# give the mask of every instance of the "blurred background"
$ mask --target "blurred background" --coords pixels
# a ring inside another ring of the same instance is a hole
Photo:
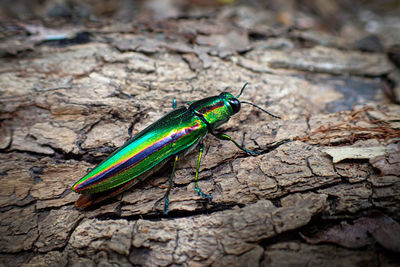
[[[388,35],[396,31],[399,32],[399,28],[400,0],[360,0],[356,1],[338,0],[289,0],[285,1],[271,0],[252,0],[248,1],[232,0],[0,0],[0,18],[3,23],[14,20],[33,21],[37,20],[53,25],[62,25],[66,23],[80,24],[86,23],[129,22],[141,20],[187,17],[195,16],[200,17],[209,17],[215,15],[217,10],[226,9],[227,11],[218,16],[230,16],[229,7],[235,5],[247,6],[248,9],[234,15],[241,17],[240,24],[245,27],[249,27],[253,24],[283,25],[288,27],[309,28],[328,31],[347,36],[358,36],[365,32],[381,35],[383,28]],[[385,36],[385,40],[391,37]]]
[[[32,31],[25,27],[24,23],[42,24],[48,27],[63,27],[67,25],[83,26],[88,29],[117,24],[134,22],[139,23],[152,22],[170,18],[212,18],[229,20],[238,26],[250,31],[249,37],[255,39],[265,37],[265,32],[284,28],[286,30],[294,29],[324,31],[341,37],[348,41],[353,43],[357,50],[376,52],[387,52],[390,58],[398,65],[400,37],[400,0],[360,0],[356,1],[338,0],[289,0],[285,1],[271,0],[252,0],[248,1],[232,0],[0,0],[0,42],[16,36],[32,35]],[[242,8],[232,8],[238,6]]]

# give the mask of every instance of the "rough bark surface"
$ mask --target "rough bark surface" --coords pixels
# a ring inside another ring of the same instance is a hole
[[[170,18],[154,23],[132,25],[118,24],[94,29],[89,27],[90,39],[85,44],[40,42],[28,37],[20,48],[10,44],[0,47],[7,56],[0,58],[0,109],[1,113],[0,166],[0,266],[93,266],[97,265],[140,266],[291,266],[295,265],[342,266],[394,266],[399,263],[400,239],[400,108],[386,96],[385,90],[398,90],[399,72],[384,52],[363,52],[352,45],[358,40],[303,29],[265,28],[245,16],[268,16],[254,9],[236,6],[205,17]],[[72,206],[78,195],[70,190],[74,182],[128,139],[169,111],[174,97],[181,103],[229,91],[236,94],[246,81],[249,85],[242,97],[283,117],[274,119],[246,105],[220,129],[249,148],[263,151],[259,156],[246,156],[232,144],[209,136],[205,139],[206,149],[201,165],[199,185],[205,193],[213,194],[213,199],[208,201],[196,195],[193,181],[198,152],[194,151],[179,163],[174,186],[170,196],[170,212],[165,217],[162,212],[170,168],[166,168],[122,195],[92,209],[79,211]],[[334,163],[331,152],[344,158]],[[385,39],[385,45],[395,41]]]

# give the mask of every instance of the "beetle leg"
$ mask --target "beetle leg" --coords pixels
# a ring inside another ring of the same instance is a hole
[[[240,149],[249,155],[256,156],[254,155],[258,155],[262,154],[260,152],[247,149],[241,146],[232,138],[226,134],[222,133],[217,134],[212,132],[212,134],[216,137],[221,140],[226,140],[231,141]]]
[[[165,198],[164,213],[165,214],[167,214],[169,209],[169,195],[171,190],[174,183],[175,173],[176,166],[177,164],[178,159],[179,161],[179,156],[177,155],[175,155],[172,172],[169,178],[169,183],[167,191],[164,198]]]
[[[221,140],[225,140],[232,141],[238,148],[242,150],[249,155],[254,155],[252,156],[258,155],[262,154],[261,153],[257,151],[253,151],[245,148],[239,145],[236,141],[226,134],[220,133],[214,133],[212,125],[206,120],[204,116],[192,108],[193,109],[189,109],[193,112],[207,125],[208,130],[212,135]]]
[[[175,97],[174,96],[172,105],[173,109],[176,109],[177,106],[177,102]]]
[[[204,149],[204,144],[202,143],[200,143],[199,148],[199,156],[197,164],[196,172],[194,181],[195,183],[195,190],[201,197],[210,198],[211,200],[212,196],[207,194],[202,193],[199,187],[198,186],[197,180],[198,180],[200,165],[201,159]]]

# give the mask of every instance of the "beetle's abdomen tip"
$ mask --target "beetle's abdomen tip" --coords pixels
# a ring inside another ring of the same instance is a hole
[[[79,193],[80,191],[81,190],[77,189],[78,188],[74,186],[70,188],[72,189],[71,190],[75,192],[75,193]]]
[[[77,183],[75,184],[70,188],[75,192],[78,193],[80,193],[85,189],[84,186],[81,185],[83,184]]]

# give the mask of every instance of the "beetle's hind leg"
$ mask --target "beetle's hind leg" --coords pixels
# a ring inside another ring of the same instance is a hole
[[[202,197],[209,198],[211,199],[213,197],[210,195],[202,193],[199,187],[198,186],[198,182],[197,184],[199,173],[201,159],[204,149],[204,144],[202,143],[200,143],[199,148],[199,156],[197,164],[196,172],[194,181],[195,185],[195,189],[198,194]]]
[[[173,167],[172,172],[169,178],[169,183],[167,191],[164,198],[165,198],[164,213],[165,214],[167,214],[169,209],[169,195],[171,190],[174,183],[175,173],[176,166],[179,159],[179,155],[175,155],[174,158]]]
[[[216,134],[217,133],[212,133],[214,136],[221,140],[225,140],[232,141],[236,146],[247,154],[250,155],[254,156],[262,154],[260,152],[247,149],[239,145],[233,138],[226,134],[222,133]]]

